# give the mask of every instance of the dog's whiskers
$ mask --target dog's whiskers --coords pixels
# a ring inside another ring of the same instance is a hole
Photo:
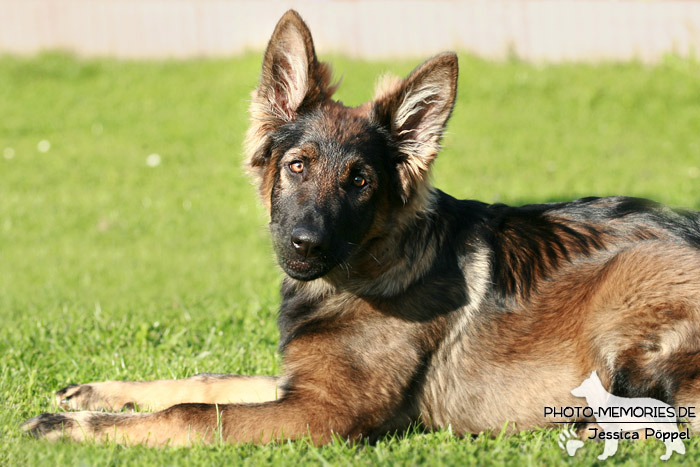
[[[347,244],[352,246],[356,246],[360,247],[360,250],[368,254],[377,264],[381,266],[382,264],[380,260],[374,255],[364,246],[353,242],[347,241]]]
[[[346,271],[347,278],[350,279],[350,270],[351,266],[346,261],[342,261],[341,263],[341,267]]]
[[[367,251],[368,255],[379,265],[381,266],[382,264],[371,252]]]

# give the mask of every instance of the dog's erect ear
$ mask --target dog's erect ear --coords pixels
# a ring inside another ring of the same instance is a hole
[[[456,96],[458,69],[457,56],[453,53],[444,53],[428,60],[418,67],[404,80],[394,78],[386,79],[378,85],[373,106],[373,114],[376,121],[388,128],[399,150],[399,159],[397,163],[404,202],[406,203],[419,183],[427,183],[426,178],[431,164],[437,155],[440,141],[447,121],[453,108]]]
[[[265,53],[259,85],[253,92],[250,110],[251,123],[247,134],[246,145],[249,166],[253,168],[264,166],[269,157],[270,134],[281,125],[295,120],[300,113],[313,108],[330,97],[335,89],[330,83],[331,71],[328,65],[317,60],[310,31],[297,12],[289,9],[279,21],[270,40]]]

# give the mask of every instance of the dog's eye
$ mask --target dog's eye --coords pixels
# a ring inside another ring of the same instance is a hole
[[[289,164],[289,166],[290,170],[295,173],[299,173],[303,172],[304,168],[304,163],[300,161],[294,161]]]
[[[359,188],[365,186],[366,184],[367,183],[365,178],[361,176],[358,175],[354,177],[352,181],[353,185]]]

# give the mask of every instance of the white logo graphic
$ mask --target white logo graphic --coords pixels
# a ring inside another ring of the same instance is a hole
[[[651,398],[629,398],[614,396],[606,391],[595,371],[581,385],[570,392],[575,396],[585,398],[588,405],[593,411],[597,423],[603,431],[592,428],[593,435],[589,437],[605,440],[604,451],[597,459],[604,460],[616,453],[619,439],[640,439],[640,431],[647,437],[655,437],[665,443],[666,451],[659,459],[668,460],[674,452],[685,455],[685,446],[682,439],[688,439],[688,432],[679,432],[674,408],[658,400]],[[569,448],[571,440],[566,443],[566,448],[569,455],[573,455]],[[572,448],[574,453],[579,448]]]
[[[576,439],[576,434],[571,427],[560,434],[558,444],[562,450],[565,450],[569,456],[574,456],[577,450],[583,447],[584,443],[580,439]]]

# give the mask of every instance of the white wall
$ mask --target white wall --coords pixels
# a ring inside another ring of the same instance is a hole
[[[316,0],[263,1],[247,0],[0,0],[0,52],[26,54],[48,49],[63,49],[87,56],[112,56],[133,58],[166,57],[223,56],[263,48],[277,20],[286,9],[293,7],[300,12],[312,29],[319,51],[336,51],[367,58],[431,55],[446,49],[466,50],[489,58],[503,58],[511,52],[526,60],[545,61],[614,59],[621,60],[636,58],[651,63],[671,52],[686,56],[700,49],[700,2],[673,0],[451,0],[426,1]]]

